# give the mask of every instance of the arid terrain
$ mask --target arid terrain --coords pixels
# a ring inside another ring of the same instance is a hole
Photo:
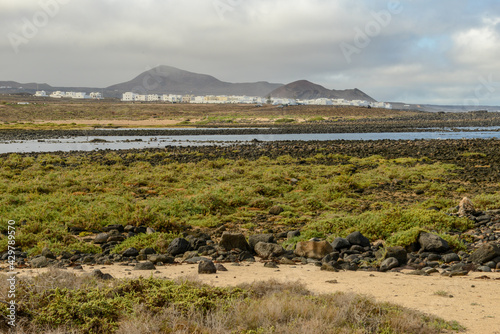
[[[375,304],[382,319],[360,314],[342,333],[385,332],[450,333],[467,328],[467,333],[496,333],[500,329],[498,295],[500,258],[500,143],[498,139],[445,140],[317,141],[258,142],[242,145],[167,148],[140,150],[6,154],[0,156],[2,231],[1,252],[8,251],[8,218],[16,222],[16,270],[19,280],[19,318],[27,330],[91,332],[165,332],[173,313],[154,319],[153,314],[184,305],[192,294],[170,305],[163,295],[167,288],[158,288],[167,279],[188,279],[218,287],[234,286],[272,279],[287,285],[299,281],[313,295],[341,292],[374,296],[376,302],[389,302],[445,319],[446,324],[418,313],[402,321],[395,314],[407,314],[391,306]],[[239,134],[258,130],[246,128],[257,126],[273,133],[371,132],[416,131],[432,127],[499,126],[500,118],[497,113],[427,113],[377,109],[292,106],[286,108],[245,106],[142,105],[107,102],[77,104],[48,101],[46,105],[15,105],[7,99],[0,109],[0,137],[5,140],[54,138],[92,133],[94,127],[154,127],[146,131],[154,135],[157,127],[173,126],[208,127],[214,132]],[[330,314],[319,319],[282,310],[274,321],[267,319],[243,324],[223,323],[239,333],[303,332],[316,321],[328,323]],[[240,291],[216,291],[219,301],[196,285],[193,303],[217,318],[217,309],[227,307],[226,298],[240,304]],[[204,315],[182,313],[176,320],[183,324],[170,332],[216,333],[216,326]],[[136,284],[136,289],[145,289],[144,309],[138,310],[139,301],[122,288],[118,300],[109,299],[109,290],[121,284]],[[300,253],[301,243],[322,243],[327,253]],[[226,267],[213,274],[199,273],[199,263],[211,262]],[[88,317],[83,318],[64,303],[64,299],[88,308]],[[149,329],[133,327],[135,317],[148,318]],[[50,284],[37,288],[32,283],[41,272]],[[88,305],[79,298],[78,290],[96,297]],[[470,199],[473,209],[458,207],[464,197]],[[78,278],[91,273],[93,282],[86,286]],[[2,280],[0,300],[6,301],[6,280]],[[5,255],[2,274],[7,277],[9,270]],[[223,239],[232,237],[240,243],[227,243]],[[112,305],[122,313],[105,311]],[[112,280],[103,280],[102,274],[111,274]],[[143,283],[138,277],[156,278]],[[254,287],[243,290],[254,296]],[[64,329],[57,317],[65,317]],[[426,243],[429,236],[438,246]],[[66,287],[61,296],[56,289]],[[49,306],[59,305],[61,312]],[[273,298],[268,290],[263,295]]]

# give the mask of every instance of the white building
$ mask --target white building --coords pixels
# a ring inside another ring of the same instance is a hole
[[[349,102],[343,99],[332,99],[332,104],[335,105],[349,105]]]
[[[181,102],[182,98],[182,96],[180,95],[167,94],[163,94],[160,99],[162,100],[160,101],[167,102],[176,103]]]
[[[61,91],[56,91],[52,93],[49,96],[52,98],[61,98],[66,96],[66,93]]]
[[[160,100],[159,95],[157,94],[148,94],[147,99],[148,102],[155,102]]]
[[[332,101],[330,99],[324,98],[319,98],[314,101],[315,106],[316,105],[333,105]]]
[[[75,99],[83,99],[88,98],[88,97],[85,92],[74,92],[73,97]]]
[[[369,102],[364,100],[352,100],[351,103],[351,105],[356,106],[367,107],[369,106]]]
[[[147,100],[147,95],[141,94],[137,94],[135,97],[135,101],[146,102]]]
[[[91,92],[90,94],[90,98],[93,99],[102,99],[102,94],[99,92]]]
[[[123,93],[122,97],[122,101],[126,101],[128,102],[135,101],[136,95],[135,93],[131,92],[125,92],[127,93]]]
[[[41,90],[43,91],[36,91],[35,95],[33,96],[40,97],[46,97],[48,96],[45,91]]]
[[[195,100],[190,102],[192,103],[207,103],[204,96],[195,96],[194,99]]]

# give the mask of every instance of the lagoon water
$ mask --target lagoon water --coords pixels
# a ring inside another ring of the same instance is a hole
[[[401,132],[379,133],[347,133],[303,134],[274,134],[224,135],[199,135],[167,136],[86,136],[56,139],[16,141],[10,141],[0,142],[0,153],[14,153],[71,151],[114,150],[128,149],[161,148],[168,146],[197,146],[243,144],[256,140],[261,141],[288,141],[292,140],[307,141],[352,140],[407,140],[430,139],[449,139],[500,138],[500,126],[490,128],[470,128],[465,131],[457,131],[457,129],[443,130],[432,132]]]

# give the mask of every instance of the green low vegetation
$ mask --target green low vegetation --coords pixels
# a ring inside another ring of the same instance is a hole
[[[112,252],[118,254],[131,247],[135,247],[137,249],[141,249],[149,247],[155,249],[157,253],[163,254],[167,252],[167,249],[171,241],[180,235],[171,232],[167,233],[160,233],[156,232],[151,234],[139,234],[127,239],[113,248]]]
[[[437,333],[464,330],[460,325],[392,304],[376,302],[371,298],[351,293],[338,293],[326,295],[314,295],[298,283],[279,283],[275,281],[262,282],[230,288],[213,287],[190,281],[174,281],[154,278],[126,280],[115,280],[108,284],[101,281],[55,269],[33,278],[21,279],[17,284],[17,333],[125,333],[130,334],[143,333],[355,333]],[[0,282],[0,291],[8,291],[7,280],[3,276]],[[6,313],[6,305],[0,304],[1,313]]]
[[[272,160],[264,155],[254,160],[218,158],[194,152],[175,153],[167,151],[141,151],[136,153],[124,152],[101,152],[74,154],[40,154],[36,156],[6,155],[0,158],[0,215],[4,218],[0,223],[0,252],[7,249],[7,219],[14,219],[17,225],[16,244],[31,255],[40,253],[45,246],[57,254],[63,251],[101,252],[99,248],[68,232],[69,227],[78,227],[96,233],[109,224],[117,224],[152,227],[160,234],[144,237],[137,237],[127,241],[126,246],[154,244],[158,251],[163,250],[177,233],[193,228],[213,228],[224,224],[228,227],[242,230],[248,234],[264,231],[285,231],[298,228],[302,229],[302,236],[293,242],[316,236],[331,239],[358,230],[372,240],[383,239],[391,245],[407,245],[414,241],[420,231],[433,231],[445,236],[455,249],[463,249],[463,244],[455,237],[446,236],[447,231],[463,231],[473,226],[468,220],[449,216],[463,194],[454,190],[462,187],[461,181],[455,179],[456,166],[426,159],[405,158],[387,159],[380,156],[361,158],[323,152],[301,160],[285,155]],[[479,209],[500,208],[500,194],[496,192],[477,196],[473,200]],[[257,219],[275,205],[280,205],[285,211],[265,221]],[[182,162],[184,156],[187,160],[195,155],[199,162]],[[431,206],[437,207],[441,211],[427,210]]]

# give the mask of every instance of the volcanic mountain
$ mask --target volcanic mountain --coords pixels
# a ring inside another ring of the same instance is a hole
[[[322,98],[342,99],[349,100],[365,100],[371,102],[375,102],[375,100],[357,88],[353,89],[339,90],[330,90],[320,85],[304,80],[299,80],[280,87],[270,93],[271,97],[282,98],[299,99],[304,100]]]
[[[376,101],[358,89],[336,90],[331,90],[305,80],[296,81],[285,85],[281,83],[271,83],[263,81],[248,83],[232,83],[222,81],[210,75],[194,73],[169,66],[162,65],[146,71],[129,81],[113,85],[106,88],[74,87],[54,87],[47,84],[28,83],[24,84],[12,81],[0,81],[0,93],[24,93],[33,94],[37,90],[44,90],[49,93],[56,90],[65,91],[81,91],[85,92],[100,91],[106,97],[121,98],[123,93],[130,92],[141,94],[176,94],[183,95],[187,94],[198,95],[241,95],[265,97],[269,96],[280,98],[309,99],[324,98],[342,98],[348,100],[358,100]]]
[[[114,85],[106,88],[107,92],[123,93],[128,91],[138,93],[149,93],[164,94],[162,93],[177,94],[210,95],[235,95],[264,96],[275,89],[284,85],[282,84],[264,82],[264,81],[252,83],[231,83],[221,81],[212,76],[208,75],[195,73],[179,69],[174,67],[162,65],[142,73],[130,81]]]

